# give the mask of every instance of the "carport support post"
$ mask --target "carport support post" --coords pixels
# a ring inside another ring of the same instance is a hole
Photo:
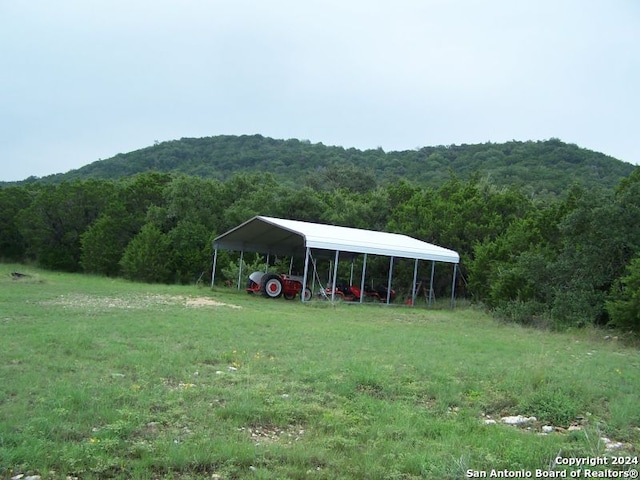
[[[332,290],[332,299],[331,297],[332,303],[335,299],[336,280],[338,264],[339,256],[339,250],[336,250],[335,257],[334,267],[333,269]]]
[[[455,288],[458,264],[456,263],[454,266],[453,276],[452,285],[451,304],[451,308],[454,308],[455,304]]]
[[[352,256],[351,263],[350,272],[350,276],[349,285],[352,285],[353,283],[354,262],[355,257],[356,256]]]
[[[391,289],[392,273],[393,271],[394,257],[390,257],[390,263],[388,280],[387,289],[387,295],[386,302],[388,306],[390,302]]]
[[[240,254],[239,267],[239,271],[237,285],[237,289],[239,290],[240,288],[241,280],[243,265],[243,252],[242,250]]]
[[[367,253],[364,253],[363,262],[361,281],[360,292],[360,303],[363,303],[363,301],[365,294],[365,277],[366,273],[367,257]]]
[[[216,246],[214,249],[213,264],[212,269],[211,284],[211,288],[213,288],[214,284],[216,267],[217,261],[217,257],[218,251]]]
[[[309,262],[310,252],[310,248],[308,247],[307,246],[306,250],[304,266],[303,281],[303,289],[301,295],[301,302],[305,302],[304,296],[304,292],[307,287],[308,272]]]
[[[413,281],[412,285],[412,289],[411,306],[414,306],[417,292],[416,291],[417,276],[418,268],[418,259],[415,259],[414,268]]]
[[[435,261],[432,261],[431,275],[430,279],[429,292],[428,301],[428,305],[431,306],[433,301],[434,291],[433,286],[435,271]]]

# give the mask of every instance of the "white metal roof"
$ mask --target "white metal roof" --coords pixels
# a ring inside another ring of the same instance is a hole
[[[254,251],[264,253],[272,253],[286,255],[303,254],[306,247],[317,250],[372,254],[393,257],[438,261],[452,263],[459,263],[459,254],[455,251],[424,242],[405,235],[392,233],[322,224],[260,216],[257,216],[214,239],[214,247],[230,250]]]

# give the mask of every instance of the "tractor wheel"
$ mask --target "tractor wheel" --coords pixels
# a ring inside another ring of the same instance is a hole
[[[302,292],[303,296],[305,302],[311,300],[312,296],[311,290],[308,288],[304,288]]]
[[[266,275],[263,282],[263,294],[271,298],[277,298],[281,296],[283,292],[283,285],[280,276],[275,274]]]
[[[285,292],[284,294],[284,298],[287,300],[293,300],[295,298],[296,294],[297,293]]]

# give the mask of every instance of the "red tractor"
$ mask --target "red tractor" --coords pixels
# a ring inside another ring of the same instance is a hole
[[[299,294],[304,295],[304,300],[307,301],[311,299],[311,291],[305,287],[303,289],[303,277],[281,274],[267,273],[256,271],[250,275],[246,290],[249,294],[260,293],[270,298],[278,298],[284,294],[285,299],[292,300]]]
[[[349,285],[341,283],[336,283],[335,295],[336,295],[346,301],[359,301],[362,295],[360,287],[353,285]],[[373,301],[386,302],[387,298],[387,288],[383,286],[379,286],[373,289],[365,289],[363,300]],[[394,301],[397,293],[392,289],[389,296],[389,300]],[[325,289],[326,296],[330,296],[332,292],[331,286]]]

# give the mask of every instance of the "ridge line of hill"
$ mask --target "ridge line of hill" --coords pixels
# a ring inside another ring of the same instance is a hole
[[[522,188],[533,195],[554,196],[564,193],[571,184],[579,183],[589,187],[613,188],[637,167],[631,164],[554,138],[541,141],[512,141],[501,143],[468,144],[425,147],[412,150],[385,152],[382,148],[363,150],[333,146],[296,139],[275,139],[258,135],[220,135],[200,138],[184,138],[157,143],[147,147],[94,162],[77,169],[40,178],[32,177],[20,182],[1,182],[3,186],[37,182],[48,183],[93,179],[116,179],[150,171],[155,171],[226,180],[237,174],[270,173],[280,181],[293,186],[308,185],[315,188],[331,188],[333,179],[352,177],[359,180],[367,189],[402,179],[421,186],[437,186],[453,174],[462,178],[477,174],[488,177],[495,185]]]

